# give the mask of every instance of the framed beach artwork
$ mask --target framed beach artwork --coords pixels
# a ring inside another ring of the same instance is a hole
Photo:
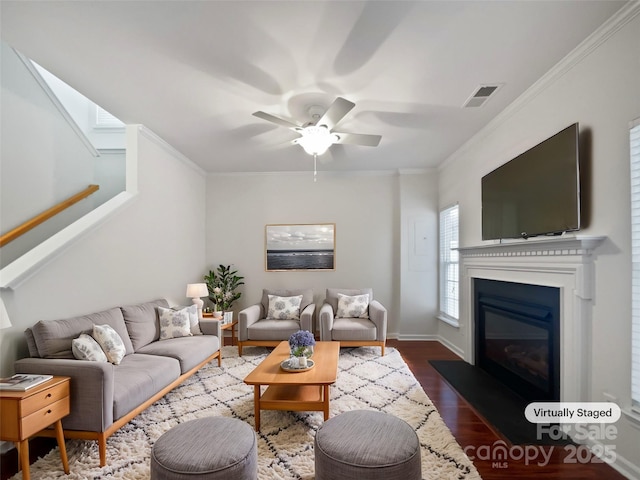
[[[265,226],[265,253],[266,271],[335,270],[335,224],[275,224]]]

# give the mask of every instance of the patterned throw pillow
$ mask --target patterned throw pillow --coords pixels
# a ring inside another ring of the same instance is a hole
[[[164,340],[172,338],[177,338],[189,336],[192,336],[189,314],[186,308],[176,311],[169,308],[158,307],[160,328],[160,340]]]
[[[100,346],[106,355],[108,361],[116,365],[120,364],[126,353],[126,348],[121,338],[115,330],[109,325],[94,325],[93,330],[93,337]]]
[[[353,318],[369,318],[368,311],[369,299],[369,295],[367,294],[353,296],[349,296],[338,293],[338,308],[336,317],[342,318],[346,317]]]
[[[295,320],[299,320],[300,316],[300,308],[303,296],[303,295],[287,297],[282,297],[275,295],[268,295],[269,301],[269,308],[267,314],[267,319],[274,319],[285,320],[290,319]]]
[[[101,347],[94,338],[87,334],[82,334],[77,338],[72,341],[72,351],[75,359],[100,362],[109,362],[104,352]]]
[[[171,308],[175,311],[186,311],[189,317],[190,326],[190,330],[192,335],[203,335],[199,323],[198,310],[197,305],[194,304],[186,307],[178,306]]]

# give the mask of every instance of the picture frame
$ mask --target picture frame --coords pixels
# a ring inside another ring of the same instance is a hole
[[[265,268],[266,272],[281,271],[335,271],[335,248],[336,228],[334,223],[322,223],[320,224],[266,224],[265,229]]]

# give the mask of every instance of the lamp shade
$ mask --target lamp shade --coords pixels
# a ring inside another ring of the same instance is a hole
[[[188,284],[187,286],[186,297],[192,298],[196,298],[205,297],[209,295],[208,289],[206,283],[197,283],[193,284]]]

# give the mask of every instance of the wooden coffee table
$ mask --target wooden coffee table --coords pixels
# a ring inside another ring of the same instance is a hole
[[[244,383],[254,386],[255,430],[260,431],[260,410],[309,411],[323,411],[325,421],[329,418],[330,385],[335,383],[337,377],[340,342],[316,342],[312,359],[315,365],[309,370],[302,372],[287,372],[281,369],[281,362],[289,358],[290,354],[289,346],[287,341],[283,341],[244,379]],[[260,393],[263,385],[268,386],[264,393]]]

